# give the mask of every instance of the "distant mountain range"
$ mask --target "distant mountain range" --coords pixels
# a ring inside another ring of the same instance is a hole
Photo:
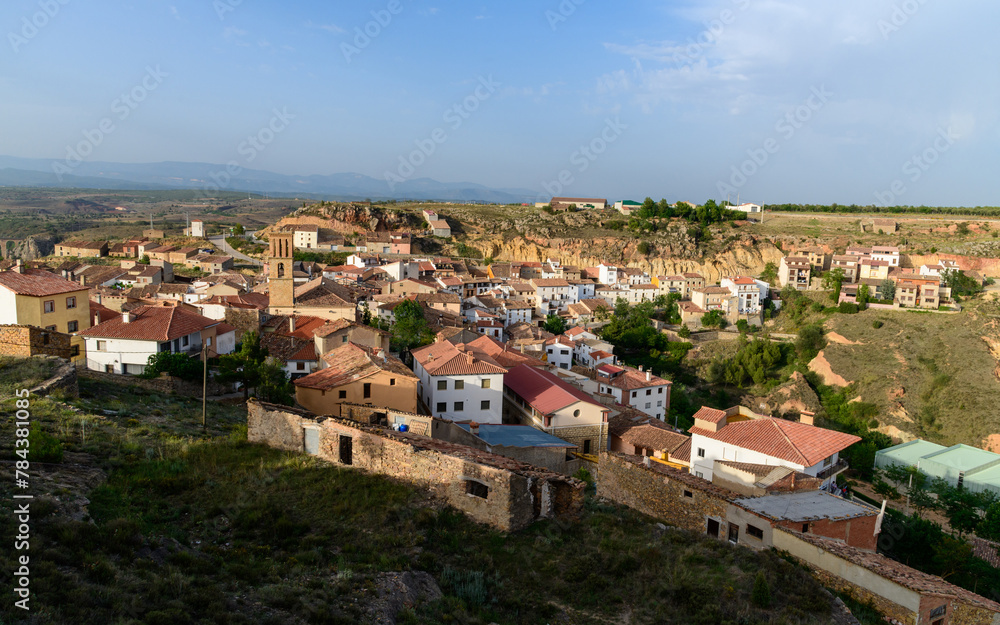
[[[445,183],[426,178],[415,178],[390,186],[387,181],[356,173],[302,176],[285,175],[267,171],[241,168],[236,175],[229,175],[225,165],[182,162],[143,163],[81,162],[71,167],[66,161],[0,156],[0,185],[128,190],[171,189],[202,189],[210,193],[220,191],[244,191],[285,196],[319,196],[327,199],[354,200],[369,198],[374,200],[399,199],[505,203],[535,202],[541,192],[528,189],[496,189],[473,183]]]

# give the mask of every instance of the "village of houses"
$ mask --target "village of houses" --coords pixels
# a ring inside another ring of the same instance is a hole
[[[860,438],[815,425],[808,411],[792,421],[759,414],[739,405],[726,410],[702,407],[688,432],[670,426],[671,382],[648,371],[623,365],[597,331],[620,300],[633,305],[677,293],[682,324],[697,330],[705,313],[719,310],[731,324],[741,319],[760,325],[767,307],[781,307],[777,292],[788,284],[802,290],[816,288],[815,272],[840,268],[845,276],[840,300],[854,302],[862,285],[868,285],[874,300],[887,280],[895,284],[894,301],[881,306],[937,309],[951,300],[941,275],[950,265],[922,266],[917,273],[900,269],[900,251],[895,247],[850,248],[841,256],[808,247],[781,259],[776,287],[754,276],[726,276],[713,285],[697,272],[653,277],[639,269],[602,263],[594,267],[568,267],[555,258],[542,262],[476,262],[411,254],[417,236],[450,237],[448,219],[427,211],[428,232],[376,232],[344,251],[344,240],[320,240],[316,225],[290,223],[269,235],[266,260],[259,274],[235,269],[238,261],[213,249],[199,220],[191,221],[187,247],[163,245],[163,232],[152,230],[125,242],[66,241],[48,262],[3,262],[0,280],[0,336],[19,353],[57,353],[93,375],[126,378],[143,373],[150,356],[165,351],[209,358],[234,352],[244,333],[257,331],[271,356],[280,361],[295,387],[295,407],[249,401],[249,440],[413,481],[477,521],[511,532],[542,518],[557,519],[580,511],[584,489],[580,469],[595,477],[597,496],[638,510],[669,524],[754,549],[777,548],[802,561],[827,586],[849,590],[901,624],[1000,623],[1000,604],[880,555],[876,552],[884,510],[844,495],[836,480],[848,467],[840,454]],[[419,304],[436,340],[401,357],[389,345],[395,310],[404,300]],[[293,259],[296,250],[351,252],[344,265],[328,266]],[[555,336],[542,327],[553,314],[569,329]],[[605,202],[584,198],[553,198],[551,206]],[[201,270],[202,277],[188,279],[173,272],[178,265]],[[88,258],[119,257],[119,265],[88,264]]]

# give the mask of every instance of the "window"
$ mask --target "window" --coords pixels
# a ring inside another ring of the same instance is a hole
[[[748,524],[746,528],[746,533],[750,536],[763,541],[763,530],[755,526]]]
[[[277,269],[277,277],[279,278],[283,278],[285,274],[285,268],[283,264],[279,263]]]
[[[114,367],[112,364],[108,364],[106,365],[105,366],[105,372],[108,373],[114,373]]]
[[[363,397],[366,398],[370,398],[371,396],[371,383],[364,383],[363,388]]]
[[[647,389],[646,392],[646,396],[648,396],[652,394],[652,389]]]
[[[663,392],[663,387],[659,387],[658,390],[658,394],[662,394]]]
[[[54,304],[54,300],[44,300],[43,307],[44,313],[52,313],[55,309]]]
[[[76,308],[76,298],[75,296],[71,296],[66,298],[66,308],[68,309],[72,309]]]
[[[489,410],[490,408],[490,400],[482,400],[481,403],[481,410]]]
[[[446,402],[438,402],[436,408],[436,412],[441,413],[443,413],[447,411]]]
[[[803,525],[802,523],[802,533],[808,533],[809,531],[809,525],[808,523],[804,523]]]
[[[347,397],[347,391],[345,390],[339,390],[338,393],[338,398],[341,399],[346,399]]]
[[[695,471],[696,477],[704,479],[704,475],[703,472],[699,471]]]
[[[396,380],[395,378],[391,378],[389,384],[391,386],[395,386],[396,382]]]
[[[462,380],[456,380],[454,384],[454,389],[457,390],[463,390],[464,388],[464,381]]]
[[[300,361],[296,363],[296,370],[297,370],[301,371],[305,369],[305,363]]]
[[[574,410],[573,415],[575,417],[579,417],[580,415],[580,411],[581,410],[578,409]]]
[[[651,402],[646,402],[645,405],[645,409],[650,409],[651,407]]]
[[[466,493],[471,496],[487,499],[489,492],[489,487],[482,483],[471,480],[466,480]]]
[[[636,398],[637,396],[637,391],[632,391],[632,398]]]
[[[488,379],[483,379],[481,384],[481,388],[486,389],[492,388],[491,387],[491,380],[487,378]]]
[[[464,402],[454,402],[454,411],[456,412],[460,412],[464,410]]]
[[[829,466],[833,463],[833,457],[831,456],[826,458],[825,457],[823,464],[824,467]]]
[[[706,452],[704,448],[698,448],[697,452],[697,456],[701,458],[703,458],[706,456]]]
[[[348,465],[352,465],[353,447],[353,440],[351,436],[339,435],[339,459],[342,464]]]
[[[447,380],[439,380],[437,383],[437,390],[447,390]]]
[[[684,490],[683,494],[685,498],[693,498],[693,492],[688,490]]]
[[[96,350],[99,351],[107,351],[106,341],[100,340],[98,340],[96,344]]]
[[[661,401],[663,400],[660,400],[656,402],[657,407],[662,407],[663,402]]]
[[[347,343],[348,341],[348,337],[347,335],[343,335],[341,338],[341,342],[343,343]]]
[[[79,345],[72,345],[71,348],[71,357],[75,357],[79,356],[80,352],[80,348]]]
[[[48,345],[50,341],[50,337],[48,333],[43,333],[42,335],[42,339],[43,345]]]
[[[186,346],[185,347],[189,345],[189,338],[188,336],[184,336],[183,338],[182,336],[182,346]]]
[[[584,441],[583,453],[586,454],[590,454],[591,452],[591,441],[592,440],[588,439]]]

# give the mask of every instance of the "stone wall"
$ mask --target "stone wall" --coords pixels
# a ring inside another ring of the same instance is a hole
[[[878,612],[888,619],[892,619],[890,623],[901,625],[916,625],[916,613],[909,610],[879,595],[824,570],[811,567],[812,575],[826,587],[847,595],[861,603],[872,605]],[[966,621],[955,621],[960,624]]]
[[[30,396],[46,396],[56,390],[61,390],[66,394],[73,397],[79,397],[77,368],[74,364],[64,359],[57,359],[59,364],[51,377],[40,384],[30,389]]]
[[[14,325],[0,325],[0,355],[6,355],[25,358],[40,355],[45,355],[68,359],[72,357],[71,348],[71,335],[47,330],[32,326]]]
[[[202,382],[190,382],[174,377],[164,375],[151,379],[147,379],[132,375],[125,375],[94,371],[87,368],[79,368],[79,374],[82,378],[104,381],[123,386],[136,386],[147,390],[165,394],[175,394],[200,398],[202,394]],[[209,376],[207,387],[208,396],[222,395],[234,392],[232,386],[216,382]]]
[[[247,309],[227,307],[225,310],[225,322],[230,325],[236,328],[236,338],[238,342],[244,333],[249,332],[259,332],[261,327],[262,319],[261,311],[254,309],[253,310]]]
[[[316,432],[317,456],[331,462],[360,468],[406,481],[428,490],[435,496],[478,521],[503,531],[519,530],[542,518],[574,516],[582,510],[584,486],[583,482],[466,446],[333,417],[318,417],[308,412],[250,400],[248,411],[248,440],[290,451],[305,452],[307,443],[306,431]]]
[[[735,494],[715,486],[707,481],[680,470],[652,461],[647,465],[640,457],[611,452],[600,454],[599,475],[597,482],[597,496],[604,498],[629,507],[678,527],[700,533],[706,533],[709,519],[719,522],[719,537],[726,537],[728,530],[726,515],[727,506]]]

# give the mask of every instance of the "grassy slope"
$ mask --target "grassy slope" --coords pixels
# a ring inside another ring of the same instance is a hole
[[[437,577],[446,597],[404,614],[403,623],[761,623],[828,623],[828,608],[815,581],[804,571],[769,553],[757,553],[683,532],[658,530],[652,520],[621,508],[590,502],[581,520],[563,524],[544,522],[507,537],[427,500],[421,492],[391,480],[246,443],[243,406],[210,406],[208,433],[201,435],[198,402],[84,381],[78,413],[47,399],[33,399],[32,412],[66,446],[68,467],[47,469],[48,480],[33,479],[36,496],[48,486],[60,492],[60,501],[40,496],[33,505],[32,577],[34,620],[28,620],[7,601],[0,605],[0,623],[364,623],[363,607],[374,592],[373,576],[381,571],[424,570]],[[72,499],[70,474],[105,470],[108,480],[90,492],[89,520],[71,521],[65,502]],[[774,602],[770,611],[749,606],[750,590],[759,569],[769,578]],[[12,459],[11,401],[3,400],[0,461]],[[6,586],[14,566],[8,549],[0,552],[0,576]],[[10,510],[0,510],[0,534],[13,532]],[[9,483],[0,484],[0,507],[9,508]]]
[[[925,438],[946,444],[963,443],[979,446],[985,437],[1000,430],[1000,416],[995,409],[995,400],[1000,394],[1000,381],[992,374],[997,365],[981,337],[987,333],[985,326],[988,319],[977,312],[984,302],[968,302],[966,311],[956,315],[931,314],[905,311],[868,311],[855,315],[832,315],[827,322],[827,328],[863,345],[830,344],[824,352],[834,371],[856,383],[857,395],[881,408],[879,420]],[[872,322],[877,319],[885,324],[879,329],[873,329]],[[898,410],[900,404],[907,416]]]

